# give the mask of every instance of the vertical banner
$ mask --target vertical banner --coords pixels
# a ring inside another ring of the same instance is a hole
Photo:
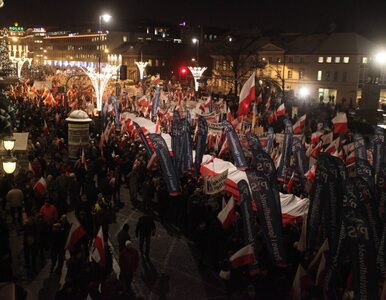
[[[293,138],[292,129],[292,125],[290,121],[286,119],[284,120],[285,126],[285,132],[282,153],[278,169],[278,176],[279,180],[284,181],[286,181],[288,176],[290,175],[289,172],[290,159],[291,155]]]
[[[375,174],[379,174],[381,166],[384,160],[384,156],[385,148],[384,150],[385,145],[384,140],[384,133],[383,129],[377,126],[373,139],[371,141],[372,147],[373,163],[373,167]]]
[[[273,147],[274,131],[272,127],[270,127],[268,128],[267,137],[267,142],[266,149],[265,149],[268,154],[272,154],[271,153],[273,149]]]
[[[262,150],[260,146],[259,141],[257,136],[252,134],[247,134],[247,138],[250,150],[252,154],[252,158],[253,158],[251,166],[256,170],[264,173],[268,178],[271,184],[271,186],[274,196],[276,206],[279,213],[281,216],[281,203],[280,199],[279,188],[277,180],[277,175],[275,165],[272,159],[268,153]]]
[[[226,120],[225,119],[222,123],[224,127],[225,132],[230,148],[231,153],[235,164],[237,168],[241,170],[245,170],[248,166],[246,160],[240,141],[231,123],[230,123]]]
[[[133,122],[139,136],[143,145],[144,145],[148,158],[149,159],[151,158],[152,154],[152,150],[151,150],[146,138],[141,128],[138,123],[134,122]]]
[[[356,158],[355,161],[355,166],[356,174],[357,176],[362,178],[366,181],[370,188],[370,189],[374,194],[375,190],[374,177],[373,170],[370,164],[367,160],[367,159]]]
[[[181,156],[180,158],[181,151],[181,147],[182,147],[181,143],[182,129],[180,117],[179,113],[177,111],[173,111],[172,130],[171,135],[172,141],[173,161],[174,167],[177,175],[178,177],[180,172],[180,168]]]
[[[385,221],[386,201],[386,163],[382,163],[381,166],[380,171],[377,177],[376,186],[376,199],[378,203],[378,207],[379,217],[384,221]]]
[[[293,140],[292,151],[296,159],[297,168],[301,176],[301,178],[304,178],[305,173],[309,170],[309,166],[307,158],[303,147],[301,141],[299,137],[293,137]]]
[[[206,121],[204,117],[200,116],[198,122],[198,132],[196,146],[195,160],[194,164],[195,168],[195,175],[198,176],[200,175],[200,168],[202,161],[203,156],[205,153],[206,147],[206,143],[208,132],[208,126]]]
[[[258,257],[258,251],[256,243],[257,226],[257,222],[256,215],[253,211],[252,206],[252,199],[251,197],[248,183],[244,180],[242,180],[237,183],[240,194],[240,208],[243,222],[244,236],[244,241],[246,245],[251,244],[253,245],[254,252],[256,263],[257,265]]]
[[[120,115],[119,110],[118,101],[116,96],[111,96],[112,103],[114,108],[114,118],[115,126],[116,130],[119,130],[121,125],[120,121]]]
[[[286,265],[286,257],[284,249],[281,220],[282,216],[278,211],[275,202],[273,193],[268,179],[263,172],[249,169],[246,173],[252,193],[253,199],[255,200],[261,227],[262,227],[268,252],[276,265]]]
[[[160,164],[164,179],[166,183],[169,194],[173,196],[177,195],[181,193],[181,189],[178,177],[173,167],[173,164],[169,152],[167,145],[161,135],[156,134],[152,133],[154,134],[149,134],[150,139],[152,142]]]
[[[152,116],[155,116],[157,113],[159,105],[160,97],[160,86],[158,85],[157,84],[154,98],[154,100],[152,108]]]
[[[367,160],[367,156],[365,143],[363,137],[359,134],[355,134],[354,137],[354,146],[355,156],[356,160],[358,158]]]
[[[190,129],[190,125],[189,121],[190,119],[190,114],[187,110],[185,119],[182,122],[182,136],[181,138],[182,140],[181,155],[183,163],[182,166],[183,172],[187,172],[187,171],[191,170],[193,164],[192,143]]]

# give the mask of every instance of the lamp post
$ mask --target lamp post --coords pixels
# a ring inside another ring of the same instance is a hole
[[[11,174],[15,171],[17,159],[16,158],[12,156],[12,150],[14,149],[15,143],[15,138],[12,136],[8,136],[4,138],[3,139],[3,146],[6,151],[7,151],[7,155],[4,157],[2,159],[3,168],[6,174]]]
[[[198,67],[199,64],[199,43],[200,43],[199,39],[195,38],[192,38],[192,43],[195,44],[196,44],[196,63]]]
[[[299,95],[302,100],[303,98],[303,109],[306,110],[306,100],[308,97],[310,92],[308,88],[306,87],[301,87],[299,90]]]
[[[0,0],[0,8],[4,6],[4,1],[2,0]]]
[[[98,63],[98,73],[102,72],[101,71],[101,48],[102,30],[102,20],[107,23],[108,22],[112,19],[111,15],[105,13],[105,14],[99,16],[99,32],[98,30],[99,36],[99,46]]]

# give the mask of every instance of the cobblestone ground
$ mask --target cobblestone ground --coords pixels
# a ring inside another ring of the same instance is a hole
[[[223,283],[213,271],[205,267],[200,267],[196,261],[195,249],[193,244],[179,233],[177,229],[170,226],[165,227],[156,221],[156,234],[151,241],[150,260],[141,259],[140,267],[135,276],[133,283],[133,289],[138,299],[169,299],[204,300],[227,299]],[[28,300],[44,300],[53,299],[56,292],[64,282],[66,270],[65,266],[61,277],[49,273],[50,263],[49,259],[38,259],[38,273],[32,277],[25,273],[23,260],[22,237],[18,235],[15,228],[11,232],[11,245],[13,264],[13,270],[22,286],[28,291]],[[119,268],[117,263],[118,255],[118,248],[116,236],[124,223],[130,223],[130,236],[135,237],[135,226],[138,219],[143,213],[139,210],[132,210],[130,203],[127,188],[121,187],[121,199],[124,203],[124,207],[117,213],[116,223],[111,224],[109,235],[114,257],[114,270],[119,274]],[[138,250],[138,241],[134,239],[134,245]],[[69,218],[73,217],[70,212]]]

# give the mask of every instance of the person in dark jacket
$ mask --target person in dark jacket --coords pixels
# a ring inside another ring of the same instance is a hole
[[[132,242],[130,241],[126,241],[125,246],[125,248],[120,252],[119,259],[120,275],[120,279],[124,285],[126,290],[127,291],[131,290],[131,283],[136,270],[137,270],[139,263],[139,257],[138,252],[134,247],[133,249]]]
[[[125,247],[125,245],[126,241],[131,240],[131,238],[129,232],[129,224],[126,223],[118,234],[117,237],[119,249],[120,253]]]
[[[144,254],[144,243],[146,242],[145,254],[147,258],[149,258],[150,246],[150,242],[151,236],[155,236],[155,225],[153,217],[148,214],[146,214],[139,218],[139,219],[136,226],[136,237],[139,238],[140,251],[143,256]]]
[[[61,274],[65,256],[65,254],[66,232],[61,223],[55,223],[52,227],[51,250],[51,262],[52,262],[50,271],[53,272],[56,265],[57,264],[56,272],[57,274]]]

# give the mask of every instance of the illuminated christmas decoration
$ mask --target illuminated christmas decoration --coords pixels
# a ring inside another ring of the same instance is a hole
[[[144,62],[140,61],[139,62],[135,62],[135,63],[137,66],[139,70],[140,74],[140,80],[142,80],[144,76],[144,71],[146,67],[148,64],[148,62]]]
[[[188,67],[192,74],[194,79],[195,89],[196,93],[198,91],[199,81],[202,75],[205,71],[208,68],[206,67]]]
[[[97,104],[97,111],[100,113],[102,109],[102,100],[104,92],[109,81],[113,75],[117,74],[118,68],[119,70],[120,65],[105,65],[107,66],[101,68],[99,72],[95,70],[95,69],[91,67],[85,68],[81,67],[81,68],[87,75],[90,79],[94,88],[96,94]]]

